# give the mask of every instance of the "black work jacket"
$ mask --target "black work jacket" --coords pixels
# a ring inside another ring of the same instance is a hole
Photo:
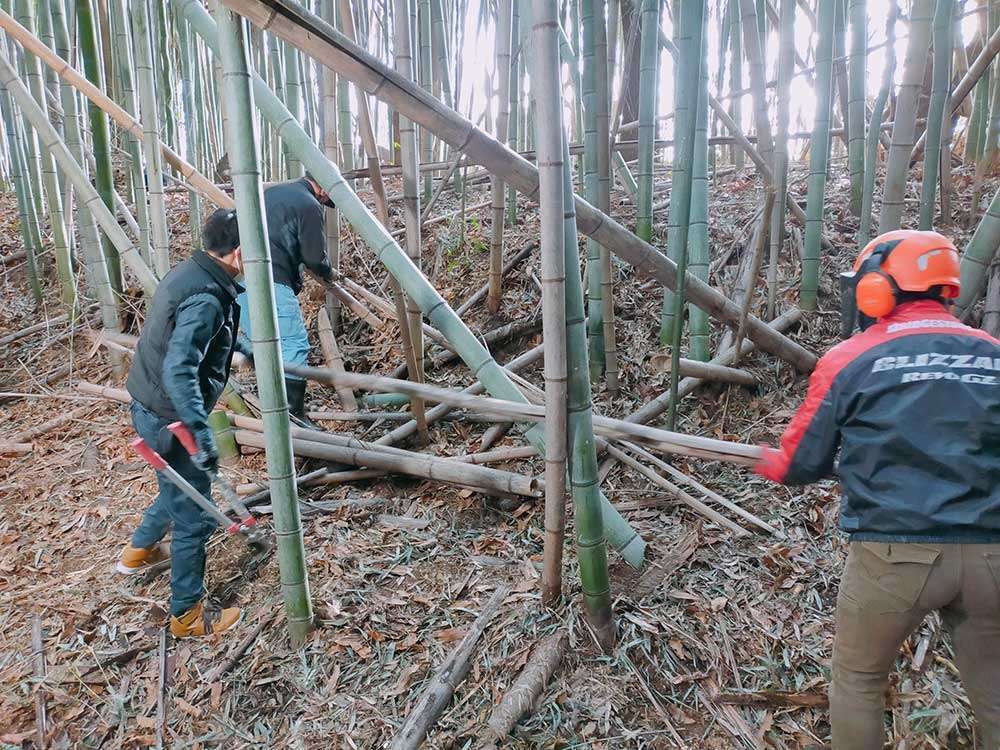
[[[983,331],[962,324],[935,301],[923,300],[903,304],[864,332],[836,346],[821,358],[810,379],[807,397],[782,437],[780,451],[767,451],[757,472],[784,484],[804,484],[830,475],[839,449],[838,473],[843,488],[839,527],[858,540],[909,542],[1000,542],[1000,343]]]
[[[196,251],[193,256],[174,267],[158,285],[141,332],[127,383],[128,392],[147,409],[168,420],[180,420],[193,430],[205,426],[208,414],[215,405],[229,377],[233,352],[238,349],[237,338],[240,310],[235,298],[244,290],[220,264],[201,251]]]
[[[300,266],[304,266],[324,280],[332,279],[332,270],[328,261],[325,232],[324,209],[316,198],[308,181],[303,179],[273,185],[264,191],[264,202],[272,266],[272,274],[275,282],[289,287],[297,294],[302,290],[303,282]]]

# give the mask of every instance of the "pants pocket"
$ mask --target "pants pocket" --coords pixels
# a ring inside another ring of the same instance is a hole
[[[905,612],[913,608],[922,593],[936,561],[940,555],[940,550],[927,545],[872,542],[854,542],[851,547],[842,587],[846,588],[844,595],[864,609],[881,614],[888,614]]]

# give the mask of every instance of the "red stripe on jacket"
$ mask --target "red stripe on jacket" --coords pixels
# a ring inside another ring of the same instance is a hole
[[[820,406],[828,394],[838,374],[848,365],[871,348],[892,340],[910,335],[933,333],[974,337],[992,341],[997,340],[984,331],[961,324],[941,303],[931,300],[919,300],[898,305],[888,316],[866,330],[837,345],[820,359],[810,377],[806,398],[782,435],[779,450],[764,446],[763,454],[754,471],[775,482],[783,483],[803,438]]]

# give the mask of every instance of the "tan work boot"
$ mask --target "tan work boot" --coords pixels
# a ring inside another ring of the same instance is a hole
[[[242,612],[239,608],[222,608],[211,606],[204,606],[203,602],[199,602],[180,616],[172,616],[170,622],[170,630],[175,638],[196,637],[221,633],[233,627],[241,620]]]
[[[147,569],[152,565],[165,561],[170,558],[169,546],[164,543],[158,543],[146,548],[137,548],[128,543],[124,549],[115,567],[118,572],[125,575],[134,575]]]

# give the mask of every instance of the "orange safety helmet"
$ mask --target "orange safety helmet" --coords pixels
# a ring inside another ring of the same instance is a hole
[[[898,302],[898,292],[925,292],[937,286],[941,287],[941,297],[948,299],[958,298],[960,289],[959,254],[952,241],[937,232],[899,229],[882,234],[870,241],[860,253],[854,265],[855,279],[855,298],[858,312],[870,318],[882,318],[889,314]]]

